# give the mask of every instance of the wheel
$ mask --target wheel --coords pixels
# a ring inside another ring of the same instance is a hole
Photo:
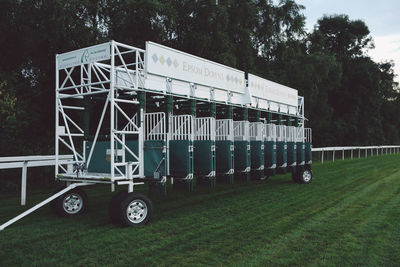
[[[88,203],[88,199],[87,195],[83,190],[79,188],[75,188],[65,193],[54,200],[51,205],[52,208],[55,213],[60,216],[74,216],[79,215],[83,213],[87,210]]]
[[[313,178],[313,175],[311,169],[307,169],[303,170],[303,171],[299,173],[298,178],[298,182],[300,183],[307,184],[311,182]]]
[[[128,194],[127,190],[122,190],[114,195],[111,200],[109,206],[109,215],[112,223],[117,224],[118,224],[118,220],[119,208],[118,210],[119,205],[126,196]]]
[[[124,227],[131,226],[137,226],[146,224],[150,219],[152,215],[152,203],[148,197],[142,193],[131,192],[127,194],[118,205],[118,214],[119,224]]]

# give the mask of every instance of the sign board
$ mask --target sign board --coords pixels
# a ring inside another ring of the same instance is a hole
[[[248,87],[250,91],[252,96],[258,98],[272,101],[297,107],[298,101],[298,91],[289,87],[267,80],[251,74],[249,72],[248,77]]]
[[[245,93],[245,76],[243,71],[240,71],[230,67],[217,63],[195,56],[158,44],[151,42],[146,42],[146,62],[147,72],[153,74],[192,83],[239,93]]]
[[[58,55],[57,58],[58,64],[56,69],[63,69],[84,64],[100,61],[106,60],[110,59],[110,43],[106,43],[97,45],[86,48],[73,51]]]

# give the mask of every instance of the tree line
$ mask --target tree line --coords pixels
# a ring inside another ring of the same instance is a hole
[[[374,45],[367,25],[362,20],[352,20],[346,15],[321,16],[311,33],[305,31],[305,18],[302,12],[304,8],[293,0],[282,0],[277,4],[270,0],[237,1],[233,0],[201,0],[52,0],[5,0],[0,2],[0,42],[2,53],[0,60],[0,138],[1,156],[54,153],[55,54],[88,46],[114,39],[120,42],[143,48],[147,39],[227,65],[296,88],[305,98],[305,114],[308,120],[306,125],[313,128],[313,146],[392,144],[400,142],[400,102],[398,84],[394,83],[393,62],[375,62],[366,54]]]

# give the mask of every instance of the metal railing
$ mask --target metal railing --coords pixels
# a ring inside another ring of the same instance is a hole
[[[313,158],[320,159],[321,163],[325,161],[330,160],[335,161],[335,157],[338,158],[338,152],[340,157],[343,161],[346,157],[351,159],[371,156],[378,155],[400,153],[400,146],[392,145],[387,145],[385,146],[366,146],[344,147],[330,147],[312,148]],[[314,155],[318,153],[320,155]]]
[[[5,169],[22,168],[21,185],[21,205],[26,205],[26,193],[27,175],[27,171],[28,167],[56,166],[55,155],[40,155],[38,156],[26,156],[4,157],[0,157],[0,169]],[[58,164],[63,165],[68,165],[72,164],[73,160],[73,155],[59,155]]]

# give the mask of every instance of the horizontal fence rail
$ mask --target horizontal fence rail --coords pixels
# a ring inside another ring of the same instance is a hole
[[[32,167],[55,166],[56,162],[55,161],[55,155],[39,155],[37,156],[27,156],[5,157],[0,157],[0,169],[5,169],[22,168],[21,185],[21,205],[26,205],[26,195],[27,173],[27,167]],[[59,164],[66,165],[72,163],[73,159],[73,155],[59,155],[58,160]]]
[[[335,157],[343,160],[346,158],[352,159],[356,157],[357,158],[372,156],[376,155],[391,154],[400,153],[400,146],[396,145],[384,145],[382,146],[356,146],[352,147],[348,146],[344,147],[330,147],[312,148],[313,155],[313,159],[320,160],[322,164],[324,161],[330,160],[335,161]]]

